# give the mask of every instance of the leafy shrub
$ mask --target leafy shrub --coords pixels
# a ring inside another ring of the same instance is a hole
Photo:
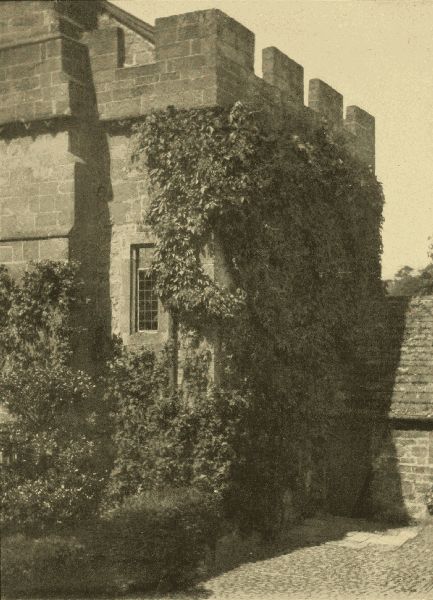
[[[219,519],[216,505],[211,498],[195,490],[177,489],[171,489],[158,492],[148,492],[129,497],[118,507],[104,513],[99,542],[109,562],[120,588],[140,590],[184,588],[196,582],[203,573],[203,563],[206,547],[214,545],[218,532]]]
[[[12,369],[18,364],[28,365],[36,360],[41,364],[50,365],[53,359],[64,361],[71,358],[73,351],[72,340],[81,331],[75,317],[81,301],[81,283],[77,276],[78,266],[73,263],[43,261],[28,266],[19,285],[13,281],[4,266],[0,273],[0,306],[6,310],[0,322],[1,366]]]
[[[103,450],[103,436],[106,423],[98,407],[96,386],[89,375],[73,367],[74,339],[80,332],[75,313],[79,307],[80,283],[75,265],[48,261],[29,266],[19,285],[12,281],[5,269],[0,271],[0,304],[5,310],[0,320],[0,398],[13,419],[6,437],[7,453],[15,458],[14,462],[2,471],[2,526],[9,530],[20,531],[26,530],[43,531],[52,526],[66,525],[90,516],[96,511],[107,468]]]
[[[123,497],[151,490],[161,490],[168,486],[184,487],[190,486],[209,494],[218,501],[227,519],[235,521],[243,531],[255,529],[269,536],[278,524],[287,480],[291,475],[288,455],[293,452],[288,434],[290,424],[286,417],[281,418],[283,406],[273,411],[279,401],[284,406],[284,398],[272,398],[266,403],[263,396],[253,397],[248,389],[212,385],[209,376],[210,357],[207,346],[196,339],[184,335],[181,350],[183,379],[175,391],[168,383],[168,362],[173,354],[169,351],[158,357],[147,349],[135,350],[125,349],[111,365],[107,388],[107,403],[114,405],[114,445],[116,453],[107,491],[106,504],[116,505]],[[284,458],[276,464],[275,456]]]
[[[109,586],[106,579],[95,571],[93,558],[82,541],[73,536],[63,537],[52,535],[34,539],[19,534],[2,539],[1,565],[2,579],[2,590],[5,595],[10,596],[43,594],[44,595],[84,593],[106,590]]]
[[[113,470],[111,474],[109,494],[115,502],[128,495],[174,486],[179,487],[191,486],[222,500],[229,486],[243,417],[248,404],[240,394],[211,386],[208,381],[209,358],[206,348],[195,352],[192,359],[184,361],[184,383],[174,392],[168,382],[167,354],[157,358],[148,350],[133,351],[126,349],[111,365],[109,380],[107,386],[107,402],[114,404],[114,443],[116,454]]]
[[[60,526],[71,525],[90,518],[95,514],[105,483],[105,478],[95,464],[95,444],[83,436],[74,440],[59,441],[56,437],[38,434],[31,438],[21,437],[13,447],[18,448],[19,456],[15,462],[1,470],[1,500],[2,504],[1,523],[3,531],[26,531],[41,532]],[[29,469],[34,469],[34,473],[28,473]]]
[[[33,539],[20,534],[2,538],[2,587],[5,594],[10,596],[39,594],[114,593],[136,590],[156,590],[184,588],[194,584],[203,574],[206,547],[214,545],[219,529],[219,516],[214,502],[209,497],[194,490],[177,490],[173,489],[139,495],[126,499],[122,505],[105,513],[99,521],[75,535],[49,535]]]

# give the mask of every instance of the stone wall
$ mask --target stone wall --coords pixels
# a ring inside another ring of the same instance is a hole
[[[131,162],[130,134],[126,134],[112,131],[108,138],[110,161],[110,177],[112,189],[112,197],[109,203],[109,215],[111,227],[110,266],[110,276],[109,274],[113,333],[120,335],[125,343],[135,345],[146,344],[156,349],[160,348],[166,339],[168,330],[168,315],[160,308],[158,332],[134,332],[131,328],[131,247],[140,244],[153,244],[155,240],[153,234],[142,224],[149,200],[149,181],[146,175],[136,170]]]
[[[332,399],[323,398],[318,390],[311,390],[309,396],[313,404],[295,419],[292,432],[298,459],[297,485],[313,503],[319,499],[321,506],[332,513],[353,516],[372,517],[397,522],[423,519],[427,515],[426,494],[433,485],[433,297],[412,298],[389,297],[385,305],[371,306],[372,318],[377,329],[376,344],[369,346],[369,362],[355,378],[355,403],[351,410],[347,403],[350,393],[342,389],[339,402],[335,391]]]
[[[179,108],[230,105],[241,99],[271,113],[276,124],[295,118],[327,123],[345,133],[354,153],[374,169],[374,117],[357,107],[347,107],[347,120],[343,118],[343,95],[318,78],[310,81],[308,106],[304,105],[304,68],[274,47],[263,49],[263,78],[254,72],[255,39],[252,32],[217,9],[157,19],[153,28],[106,2],[2,1],[0,37],[0,261],[18,272],[30,260],[70,258],[79,262],[88,302],[82,323],[87,331],[80,356],[83,366],[93,364],[103,353],[103,339],[115,332],[127,343],[160,347],[168,334],[168,317],[161,311],[159,332],[136,333],[131,326],[131,248],[136,244],[150,244],[155,240],[142,224],[150,194],[147,175],[135,171],[130,161],[131,124],[149,111],[173,105]],[[366,446],[365,428],[348,416],[331,419],[328,427],[312,435],[307,419],[292,432],[300,436],[298,484],[311,497],[320,498],[331,511],[351,514],[366,482],[365,466],[358,468]],[[203,258],[207,271],[224,282],[227,276],[216,239]]]
[[[385,518],[405,521],[409,518],[421,519],[427,515],[425,496],[428,490],[433,484],[433,428],[427,429],[423,423],[394,423],[390,422],[376,427],[373,451],[375,458],[373,465],[374,477],[372,485],[373,507],[375,515],[387,517]]]
[[[131,330],[131,247],[135,244],[152,244],[153,238],[142,224],[150,193],[147,176],[136,172],[130,162],[130,124],[151,110],[173,105],[183,108],[231,104],[242,99],[272,113],[276,123],[292,117],[326,122],[344,133],[354,153],[374,169],[375,118],[356,106],[348,107],[343,119],[343,95],[318,78],[309,83],[308,106],[304,106],[304,68],[272,46],[262,51],[263,78],[254,73],[255,34],[217,9],[157,19],[154,28],[105,2],[58,2],[30,0],[2,2],[0,21],[0,261],[18,274],[29,260],[73,258],[80,262],[89,302],[86,320],[89,335],[85,344],[93,358],[102,352],[97,331],[120,334],[125,342],[161,346],[169,327],[167,315],[162,314],[160,332],[137,334]],[[432,452],[433,334],[432,299],[412,301],[407,312],[405,302],[394,301],[383,328],[382,346],[372,350],[372,378],[362,393],[376,409],[376,436],[370,441],[371,423],[341,416],[329,422],[329,444],[321,431],[316,439],[305,432],[305,446],[299,446],[302,486],[311,486],[316,478],[325,481],[323,494],[330,509],[350,514],[368,482],[376,512],[420,514],[423,494],[432,478]],[[207,271],[224,281],[225,271],[217,242],[204,257]],[[327,471],[318,466],[316,441],[326,454]]]
[[[84,11],[81,18],[82,3],[28,2],[2,2],[0,18],[0,163],[0,261],[18,274],[29,261],[46,259],[63,260],[70,258],[71,236],[77,217],[77,180],[79,176],[80,160],[74,153],[67,119],[73,115],[85,116],[93,107],[88,101],[91,88],[88,69],[87,50],[78,40],[80,31],[92,23],[92,11]]]
[[[155,108],[163,108],[171,104],[182,107],[230,104],[240,99],[255,103],[273,111],[275,118],[291,112],[300,112],[303,118],[313,118],[316,113],[339,126],[343,126],[343,97],[330,86],[318,79],[310,81],[309,108],[303,106],[303,67],[272,46],[263,50],[263,79],[255,75],[254,68],[254,33],[218,10],[199,11],[156,20],[155,28],[141,22],[116,7],[94,2],[81,3],[81,13],[77,12],[78,3],[26,0],[19,3],[8,1],[2,3],[2,32],[0,36],[0,73],[2,104],[0,123],[66,116],[82,117],[93,108],[91,95],[95,93],[100,119],[109,119],[139,116]],[[374,159],[374,118],[357,107],[348,107],[345,127],[355,152],[372,164]]]
[[[1,97],[0,124],[15,122],[57,118],[74,115],[81,116],[89,109],[88,97],[89,89],[88,48],[78,39],[86,24],[71,20],[66,13],[66,3],[27,1],[17,3],[8,1],[2,2],[0,40],[0,93]],[[85,10],[82,15],[89,15],[93,11]]]
[[[120,29],[120,40],[122,47],[120,57],[121,66],[133,66],[147,64],[151,63],[155,61],[155,49],[153,27],[141,22],[115,5],[107,5],[107,11],[98,13],[98,29],[110,29],[114,27]],[[119,22],[118,17],[123,18],[123,22]]]
[[[66,132],[38,135],[35,139],[29,136],[0,140],[0,161],[1,165],[0,184],[0,261],[5,264],[14,271],[20,270],[27,261],[43,259],[67,259],[69,243],[68,238],[74,223],[75,199],[74,191],[76,162],[74,157],[69,151],[69,138]]]
[[[345,127],[342,116],[342,96],[319,79],[310,83],[309,108],[303,105],[303,68],[274,47],[263,50],[263,79],[254,74],[254,34],[219,10],[209,10],[158,19],[154,28],[112,5],[102,2],[59,2],[26,0],[20,3],[9,1],[2,3],[0,38],[0,122],[2,173],[1,182],[0,260],[14,269],[21,268],[31,259],[71,257],[79,261],[88,285],[91,313],[99,316],[102,329],[120,334],[126,342],[140,342],[142,336],[131,336],[130,315],[130,249],[132,244],[151,243],[151,237],[141,224],[148,201],[147,177],[131,171],[129,160],[130,119],[136,119],[151,110],[168,106],[189,107],[231,103],[245,99],[273,112],[276,120],[292,113],[307,119],[325,118],[337,127],[344,127],[356,153],[358,136],[364,158],[372,164],[374,153],[374,119],[359,109],[348,109],[350,123]],[[219,263],[209,267],[216,276],[225,279],[224,270]],[[161,344],[162,338],[152,335],[152,343]],[[163,331],[168,325],[162,314]]]
[[[254,34],[242,25],[218,10],[206,10],[156,20],[154,31],[154,53],[142,51],[139,64],[137,58],[125,59],[126,47],[117,27],[107,28],[108,21],[104,21],[104,29],[86,34],[86,41],[91,49],[93,77],[99,114],[102,119],[114,119],[137,116],[172,105],[179,107],[230,105],[239,100],[252,103],[271,111],[275,120],[284,120],[290,112],[306,119],[315,119],[318,114],[336,126],[345,130],[353,151],[374,168],[374,118],[358,107],[347,107],[347,120],[343,121],[343,96],[318,78],[310,82],[309,107],[304,106],[303,83],[303,67],[272,46],[263,50],[263,78],[258,77],[254,71]],[[92,47],[98,46],[97,57]],[[136,61],[137,66],[126,66]]]
[[[131,326],[131,248],[136,244],[151,244],[154,240],[142,223],[149,200],[148,178],[130,165],[130,123],[151,110],[173,105],[182,108],[231,104],[238,100],[248,101],[272,113],[276,123],[294,115],[301,119],[325,120],[346,132],[355,152],[362,148],[363,158],[373,165],[374,149],[374,119],[359,109],[348,110],[351,123],[343,124],[343,96],[319,79],[310,82],[309,107],[304,106],[304,68],[272,46],[263,50],[263,78],[254,73],[255,34],[217,9],[158,19],[153,28],[112,5],[101,2],[26,2],[2,2],[0,38],[0,156],[2,163],[1,187],[0,260],[17,273],[30,260],[71,258],[79,262],[88,300],[82,322],[88,335],[83,335],[81,362],[92,365],[103,352],[102,339],[115,332],[127,343],[160,347],[168,335],[169,319],[161,310],[159,332],[136,333]],[[314,438],[305,430],[305,445],[299,445],[299,486],[314,497],[316,480],[335,480],[335,473],[326,474],[317,465],[317,446]],[[208,273],[228,284],[218,240],[213,241],[202,258]],[[356,491],[337,506],[337,493],[331,499],[327,483],[322,491],[333,507],[349,512],[360,483],[340,459],[341,480],[351,480]],[[335,447],[343,448],[348,430],[338,420],[331,427]],[[214,377],[218,378],[218,359],[214,359]],[[331,444],[324,449],[330,463]]]
[[[157,19],[154,28],[103,2],[2,2],[0,41],[0,261],[18,275],[29,261],[47,259],[79,261],[88,302],[83,321],[86,331],[80,358],[84,367],[103,356],[103,340],[114,332],[129,344],[143,344],[160,349],[169,331],[169,318],[161,308],[159,332],[136,333],[131,326],[131,248],[137,244],[153,244],[153,236],[142,224],[151,193],[147,176],[134,170],[130,157],[131,123],[150,111],[173,105],[184,108],[231,104],[241,99],[272,113],[276,124],[291,118],[322,121],[344,133],[354,154],[374,169],[375,118],[356,106],[347,107],[344,120],[343,95],[318,78],[309,82],[308,106],[304,105],[304,68],[273,46],[262,50],[262,78],[254,72],[254,33],[216,9]],[[336,414],[312,413],[293,425],[292,437],[296,440],[297,470],[293,487],[314,506],[347,515],[368,511],[400,520],[425,514],[424,494],[433,481],[433,418],[432,299],[391,301],[379,348],[371,350],[371,379],[360,392],[374,412],[366,415],[345,413],[335,397],[331,399]],[[203,258],[207,272],[228,283],[222,255],[216,239]],[[216,379],[219,366],[214,360]],[[327,402],[318,396],[318,404]]]

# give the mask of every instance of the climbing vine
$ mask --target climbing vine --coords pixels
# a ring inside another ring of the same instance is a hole
[[[337,392],[346,389],[369,344],[369,312],[373,299],[381,299],[380,266],[383,194],[374,174],[346,150],[344,136],[295,118],[286,121],[281,130],[264,115],[238,103],[229,110],[222,108],[165,111],[149,115],[135,129],[133,156],[136,166],[149,174],[153,192],[146,221],[156,235],[157,243],[153,268],[157,277],[159,294],[167,309],[176,314],[185,331],[219,340],[223,386],[249,395],[247,426],[240,437],[232,470],[237,502],[243,494],[252,511],[270,512],[270,506],[293,481],[294,450],[289,434],[293,413],[334,403],[343,396]],[[222,266],[223,278],[208,273],[203,256],[210,251]]]
[[[234,319],[238,323],[248,319],[248,332],[259,334],[262,356],[264,339],[270,339],[275,350],[289,356],[305,356],[319,364],[331,352],[346,351],[356,331],[357,320],[365,299],[370,300],[380,289],[381,226],[383,197],[380,186],[370,170],[349,155],[341,138],[335,139],[328,130],[297,122],[287,123],[284,131],[275,131],[263,116],[237,103],[230,112],[223,109],[170,110],[150,115],[136,130],[134,157],[141,169],[148,169],[155,190],[147,218],[158,239],[154,268],[157,275],[160,296],[169,309],[178,312],[184,325],[207,329],[212,320],[222,327]],[[202,257],[205,248],[214,240],[222,250],[231,284],[225,288],[205,272]]]

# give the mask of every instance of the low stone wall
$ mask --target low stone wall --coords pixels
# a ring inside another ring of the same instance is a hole
[[[427,517],[426,495],[429,489],[433,484],[433,428],[423,423],[402,423],[390,421],[376,428],[374,440],[377,450],[373,465],[372,497],[374,514],[387,519],[404,521],[412,519],[418,520]]]

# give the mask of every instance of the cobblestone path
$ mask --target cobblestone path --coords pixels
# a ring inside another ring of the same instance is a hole
[[[202,591],[192,595],[177,596],[177,598],[242,599],[286,599],[291,600],[340,599],[349,600],[361,598],[370,600],[389,599],[406,599],[433,600],[433,521],[418,527],[375,531],[375,526],[366,522],[338,519],[311,520],[291,531],[284,548],[279,555],[263,560],[248,563],[211,579],[203,584]]]

